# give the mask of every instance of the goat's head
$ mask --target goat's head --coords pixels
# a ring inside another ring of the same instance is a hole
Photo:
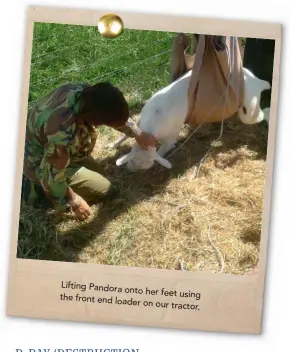
[[[263,91],[271,89],[271,86],[269,82],[260,79],[253,75],[252,72],[245,68],[244,69],[244,75],[245,89],[244,98],[242,106],[238,109],[238,115],[241,121],[245,124],[254,124],[259,123],[264,120],[267,120],[269,116],[266,116],[269,110],[261,110],[260,104],[261,100],[261,94]]]
[[[160,156],[157,152],[156,147],[148,147],[148,151],[143,149],[137,144],[135,144],[129,153],[122,156],[116,161],[116,165],[119,166],[126,164],[128,171],[135,172],[139,170],[145,170],[149,169],[153,166],[155,161],[156,161],[166,168],[170,169],[172,166],[170,162],[166,159]]]

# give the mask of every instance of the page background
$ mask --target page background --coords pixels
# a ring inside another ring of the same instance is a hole
[[[264,332],[261,336],[248,336],[214,333],[209,333],[127,327],[104,326],[93,324],[35,320],[5,317],[11,223],[17,136],[17,123],[19,111],[25,23],[25,9],[29,2],[24,0],[11,0],[0,4],[1,25],[1,76],[0,93],[1,100],[2,135],[0,140],[2,163],[0,190],[1,221],[0,250],[1,264],[0,268],[1,286],[0,346],[3,351],[13,351],[17,348],[26,349],[60,348],[64,349],[83,348],[119,348],[140,349],[140,351],[169,351],[184,350],[247,351],[273,351],[276,346],[279,350],[286,343],[290,346],[288,337],[290,323],[288,317],[291,312],[289,302],[291,294],[290,285],[290,273],[288,263],[291,231],[289,209],[289,200],[291,192],[290,177],[290,138],[288,134],[291,129],[291,119],[288,113],[288,93],[290,89],[287,62],[291,62],[290,57],[290,45],[288,48],[288,21],[290,16],[286,2],[281,0],[265,3],[246,0],[243,6],[224,0],[218,2],[206,0],[200,3],[181,0],[177,3],[167,2],[166,9],[163,1],[134,2],[133,0],[115,0],[102,6],[94,1],[61,0],[39,1],[33,5],[62,6],[93,9],[103,7],[113,12],[117,10],[158,13],[181,14],[219,18],[247,19],[280,22],[284,24],[283,32],[278,119],[274,168],[272,209],[265,294],[265,303],[263,328]]]

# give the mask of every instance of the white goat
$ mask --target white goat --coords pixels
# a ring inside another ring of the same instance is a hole
[[[264,80],[258,78],[249,70],[243,67],[244,75],[244,79],[245,89],[244,98],[242,106],[238,110],[237,114],[242,123],[247,124],[255,124],[261,122],[265,120],[269,122],[270,109],[268,108],[261,110],[260,104],[261,98],[261,93],[265,90],[271,89],[270,83]]]
[[[178,137],[187,115],[188,105],[188,91],[192,72],[191,70],[177,80],[154,94],[144,106],[142,110],[138,124],[140,129],[144,132],[151,133],[161,145],[158,151],[152,147],[148,151],[144,150],[136,143],[133,145],[131,152],[118,159],[116,162],[117,166],[127,163],[127,167],[130,171],[134,171],[138,169],[148,169],[153,166],[155,160],[165,167],[171,168],[171,163],[162,157],[173,148]],[[127,137],[123,137],[110,147],[118,148]]]
[[[140,129],[144,132],[151,133],[161,145],[158,151],[153,147],[149,147],[148,151],[142,149],[136,142],[129,153],[119,158],[116,162],[117,167],[127,163],[128,170],[133,172],[142,169],[148,169],[152,167],[155,161],[159,162],[163,167],[172,168],[171,163],[163,157],[174,147],[187,115],[188,109],[188,91],[192,72],[191,70],[174,82],[155,93],[143,107],[138,124]],[[245,88],[244,102],[238,112],[238,116],[243,123],[250,124],[261,122],[264,118],[266,113],[268,117],[268,108],[263,112],[260,108],[260,97],[262,91],[270,88],[270,84],[257,78],[248,70],[243,68],[244,72]],[[129,137],[123,136],[114,143],[109,146],[112,148],[117,148]]]

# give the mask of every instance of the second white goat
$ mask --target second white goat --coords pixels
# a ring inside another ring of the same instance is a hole
[[[159,149],[151,147],[146,151],[141,148],[136,142],[129,153],[122,156],[116,162],[117,167],[127,163],[128,170],[133,172],[138,170],[151,168],[156,161],[166,168],[172,168],[171,163],[164,157],[175,145],[186,118],[188,110],[188,91],[192,72],[191,70],[174,82],[170,84],[153,95],[147,102],[142,109],[138,124],[140,129],[144,132],[150,133],[155,136],[160,145]],[[260,99],[262,91],[270,88],[270,84],[257,78],[248,70],[244,68],[245,91],[243,105],[238,112],[238,116],[244,124],[251,124],[260,122],[264,117],[264,113],[260,107]],[[112,148],[117,148],[129,137],[123,136],[114,143],[109,146]],[[269,112],[267,108],[265,113]]]

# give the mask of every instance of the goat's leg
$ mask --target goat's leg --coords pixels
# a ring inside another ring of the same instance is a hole
[[[108,145],[107,144],[107,148],[112,149],[116,149],[120,147],[123,142],[129,138],[128,136],[124,135],[119,138],[119,139],[112,143]]]
[[[163,157],[171,150],[175,147],[176,141],[177,140],[170,140],[166,142],[162,142],[160,147],[157,152],[158,152],[159,155]]]

